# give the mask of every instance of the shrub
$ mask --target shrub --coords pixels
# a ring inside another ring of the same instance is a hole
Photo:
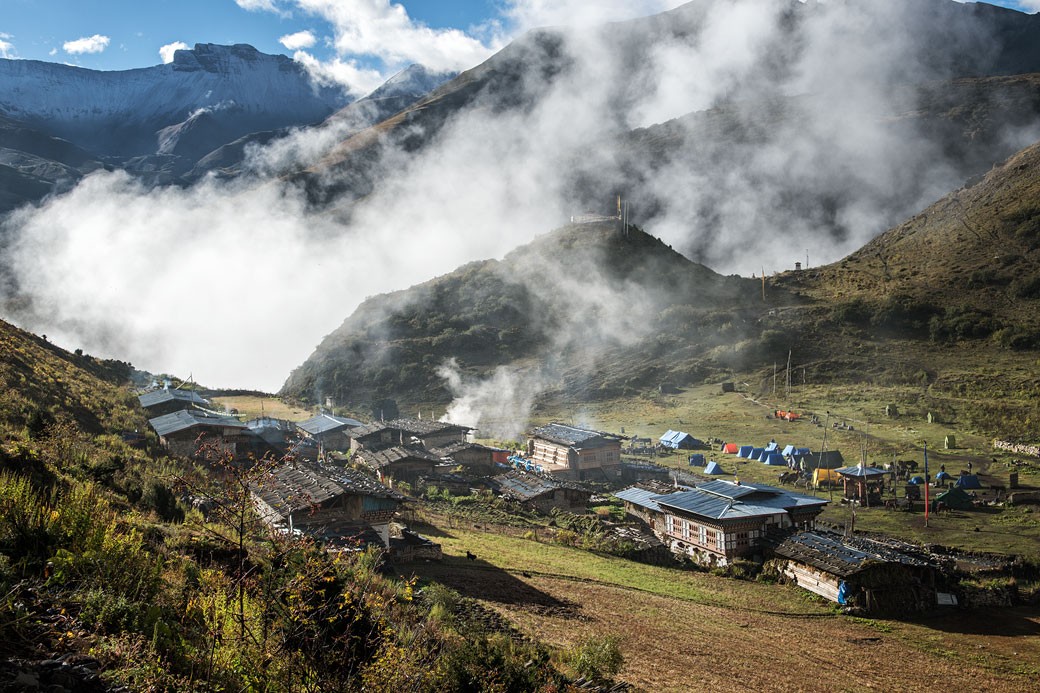
[[[942,315],[933,316],[929,322],[929,335],[933,341],[942,342],[959,341],[969,339],[986,338],[1000,327],[1000,323],[989,315],[983,312],[967,306],[947,308]]]
[[[621,671],[624,663],[623,656],[619,648],[620,639],[612,634],[604,637],[583,640],[571,653],[570,662],[579,675],[597,682],[605,682]]]
[[[1008,290],[1011,295],[1016,298],[1040,298],[1040,271],[1029,276],[1024,276],[1014,279],[1010,284]]]

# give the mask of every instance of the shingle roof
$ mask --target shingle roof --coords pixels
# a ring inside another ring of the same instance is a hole
[[[262,482],[251,485],[251,491],[261,499],[284,519],[291,513],[310,508],[341,496],[359,495],[403,501],[405,497],[359,471],[347,468],[331,473],[305,466],[283,466],[274,470]]]
[[[492,484],[504,497],[522,501],[526,501],[559,488],[565,488],[588,493],[591,497],[591,492],[586,491],[576,484],[557,479],[542,476],[518,470],[514,470],[490,479]]]
[[[149,423],[159,436],[163,436],[193,427],[198,426],[247,429],[246,425],[235,417],[213,414],[199,410],[190,409],[177,411],[166,415],[150,419]]]
[[[172,401],[179,401],[196,404],[202,406],[208,406],[209,402],[193,391],[185,390],[167,390],[156,390],[139,395],[139,402],[143,408],[148,408]]]
[[[430,452],[440,457],[448,457],[461,451],[473,449],[487,451],[493,451],[496,449],[481,444],[470,442],[455,442],[447,445],[431,449]]]
[[[786,539],[773,550],[777,555],[804,563],[842,577],[847,577],[863,569],[870,562],[900,563],[906,565],[922,567],[933,566],[930,562],[878,542],[860,537],[845,539],[839,535],[819,532],[799,532]]]
[[[560,444],[581,449],[584,443],[593,443],[592,447],[598,447],[611,440],[616,440],[622,438],[618,435],[581,428],[559,423],[551,423],[547,425],[537,428],[532,433],[533,437],[542,438]]]
[[[356,437],[360,437],[385,430],[399,430],[412,435],[419,436],[432,434],[450,430],[472,431],[472,428],[448,422],[403,418],[371,423],[359,428],[354,432]]]
[[[362,422],[349,418],[322,413],[309,419],[297,423],[296,426],[312,435],[317,435],[333,431],[339,430],[345,427],[358,428],[363,426]]]
[[[396,446],[384,450],[378,451],[363,450],[357,454],[370,466],[381,469],[403,460],[415,459],[435,463],[442,461],[440,457],[424,449],[406,446]]]

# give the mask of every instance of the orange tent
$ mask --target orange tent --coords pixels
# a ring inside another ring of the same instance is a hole
[[[722,449],[722,453],[735,454],[738,452],[738,448],[737,444],[730,443],[724,445]]]

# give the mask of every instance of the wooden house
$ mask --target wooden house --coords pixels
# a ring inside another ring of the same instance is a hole
[[[577,480],[613,480],[620,476],[621,436],[557,423],[553,423],[533,430],[528,442],[528,457],[549,474]]]
[[[193,391],[181,390],[160,389],[144,393],[138,396],[139,402],[150,417],[156,417],[181,410],[201,407],[206,408],[210,406],[209,402]]]
[[[350,449],[355,452],[360,449],[379,450],[396,446],[422,447],[428,449],[443,447],[455,443],[465,442],[471,428],[453,423],[429,420],[399,418],[388,421],[371,423],[352,432],[353,443]]]
[[[390,448],[378,450],[360,449],[355,454],[355,459],[363,464],[376,473],[381,481],[397,480],[413,483],[421,476],[431,476],[435,468],[441,461],[440,457],[420,447],[408,446],[396,446]]]
[[[149,423],[158,435],[161,445],[171,454],[193,459],[215,461],[226,456],[237,462],[246,460],[255,450],[255,438],[246,425],[235,417],[214,414],[196,409],[187,409],[150,419]]]
[[[464,468],[475,473],[486,474],[493,473],[495,466],[494,454],[497,449],[472,442],[454,442],[447,445],[431,449],[430,452],[446,461]]]
[[[299,436],[296,425],[292,421],[265,416],[249,420],[244,423],[255,438],[254,445],[254,451],[258,458],[268,454],[279,456],[286,454],[292,445],[298,440]]]
[[[553,508],[574,512],[584,512],[592,493],[573,482],[557,479],[519,470],[514,470],[491,479],[491,485],[504,499],[514,501],[534,509],[547,513]]]
[[[614,493],[613,495],[623,501],[626,514],[640,520],[645,524],[659,537],[665,537],[665,512],[655,499],[672,493],[691,490],[689,487],[678,487],[659,481],[643,481],[638,484]]]
[[[761,555],[765,539],[771,531],[791,528],[812,529],[816,518],[828,500],[764,485],[716,480],[698,486],[692,490],[651,497],[663,511],[665,527],[664,532],[672,550],[709,565],[728,565],[733,559]]]
[[[350,418],[335,416],[324,412],[306,420],[298,422],[296,426],[302,434],[312,439],[324,450],[333,450],[346,451],[351,449],[353,432],[365,426],[362,422]]]
[[[929,608],[937,603],[936,587],[940,569],[916,547],[889,541],[884,543],[860,537],[845,538],[838,534],[814,531],[804,531],[791,534],[772,550],[775,557],[783,562],[782,572],[803,588],[836,602],[867,612],[897,614]]]
[[[357,470],[343,469],[331,472],[304,465],[278,467],[264,479],[250,488],[253,502],[259,516],[269,526],[292,533],[299,532],[323,540],[332,549],[355,548],[357,539],[373,531],[385,548],[390,545],[389,522],[405,497]]]

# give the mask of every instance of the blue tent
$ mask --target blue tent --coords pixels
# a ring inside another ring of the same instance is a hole
[[[789,444],[783,449],[782,454],[785,457],[790,457],[795,454],[795,449],[793,445]]]
[[[704,471],[707,475],[720,475],[725,473],[718,464],[714,461],[709,461]]]
[[[800,448],[795,450],[795,456],[809,455],[811,452],[809,448]]]
[[[752,453],[754,448],[750,445],[742,445],[737,453],[738,457],[745,458],[749,458]]]
[[[956,488],[969,489],[982,489],[982,486],[977,476],[977,475],[972,474],[970,475],[961,475],[957,480],[954,485]]]
[[[764,452],[764,448],[754,448],[749,458],[753,460],[759,460],[763,458]]]
[[[689,466],[704,466],[705,462],[703,454],[697,453],[699,454],[693,454],[689,456]]]
[[[941,481],[953,478],[950,474],[944,471],[940,471],[936,476],[936,481]]]
[[[782,454],[778,452],[774,452],[763,455],[763,460],[764,464],[772,466],[786,466],[786,462]]]
[[[908,483],[915,485],[920,485],[925,483],[923,477],[919,476],[915,476],[910,479]]]
[[[778,444],[774,440],[764,447],[765,452],[773,452],[778,450],[779,448]]]

